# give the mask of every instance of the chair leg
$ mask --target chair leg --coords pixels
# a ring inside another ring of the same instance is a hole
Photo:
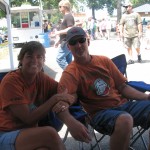
[[[64,136],[62,141],[64,142],[62,143],[65,143],[67,139],[69,132],[68,128],[67,127],[66,132]],[[79,145],[79,150],[84,150],[84,147],[83,142],[78,141]]]
[[[84,150],[84,147],[83,142],[78,141],[79,143],[79,150]]]
[[[69,132],[69,131],[67,127],[66,132],[63,139],[63,143],[65,143],[67,139]]]
[[[92,144],[90,145],[92,146],[91,149],[92,150],[97,147],[98,147],[99,150],[101,150],[101,148],[100,144],[99,144],[102,139],[103,139],[105,135],[101,135],[103,136],[99,139],[98,140],[95,132],[94,133],[94,128],[93,131],[93,136],[96,142],[96,143],[93,147]]]
[[[131,148],[133,146],[136,141],[137,141],[140,137],[142,141],[144,146],[145,150],[149,150],[148,149],[147,145],[142,134],[147,130],[137,127],[137,129],[138,131],[131,137],[132,141],[130,144]]]
[[[95,142],[94,146],[92,141],[92,143],[90,143],[90,148],[91,146],[90,150],[94,150],[97,146],[99,150],[101,150],[100,142],[104,137],[106,135],[101,135],[103,136],[99,139],[98,139],[94,130],[94,128],[89,125],[90,129],[90,133]]]

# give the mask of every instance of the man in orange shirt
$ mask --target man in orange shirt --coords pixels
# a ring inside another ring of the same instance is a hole
[[[150,95],[143,93],[138,91],[126,84],[127,80],[117,68],[113,62],[109,58],[102,56],[90,55],[88,51],[89,41],[85,32],[82,28],[78,27],[74,27],[67,31],[66,39],[67,39],[68,46],[72,53],[74,57],[74,61],[70,64],[67,67],[64,71],[60,80],[59,85],[58,92],[62,93],[62,89],[67,89],[69,94],[77,94],[80,101],[85,110],[88,112],[91,118],[91,124],[95,129],[101,133],[110,135],[110,150],[126,150],[129,148],[130,134],[131,136],[133,126],[141,126],[146,129],[150,127],[150,117],[149,119],[150,111]],[[130,99],[135,99],[138,101],[128,101],[128,97]],[[119,144],[117,143],[119,138]]]

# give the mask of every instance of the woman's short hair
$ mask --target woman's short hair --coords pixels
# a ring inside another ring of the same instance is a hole
[[[41,43],[36,41],[31,41],[26,43],[25,43],[21,49],[19,54],[18,57],[19,65],[18,63],[18,67],[19,69],[22,65],[21,62],[24,57],[24,56],[26,53],[31,54],[32,54],[36,51],[39,51],[44,58],[45,61],[45,53],[46,53],[45,49]]]

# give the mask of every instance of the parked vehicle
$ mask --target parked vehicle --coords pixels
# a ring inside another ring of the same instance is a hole
[[[42,11],[40,7],[38,6],[32,6],[28,5],[26,6],[16,7],[12,7],[11,10],[11,16],[12,30],[11,28],[13,44],[16,45],[25,43],[31,41],[36,40],[34,41],[38,40],[38,37],[41,32],[42,34]]]

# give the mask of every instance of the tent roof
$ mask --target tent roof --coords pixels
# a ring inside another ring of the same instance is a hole
[[[150,4],[146,4],[142,5],[133,9],[134,12],[150,12]]]

